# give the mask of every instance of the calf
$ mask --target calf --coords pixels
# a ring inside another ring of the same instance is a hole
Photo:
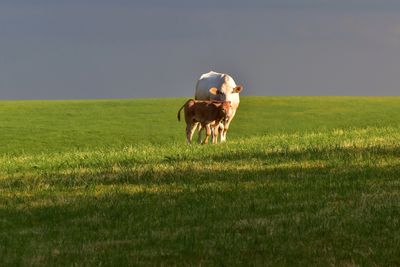
[[[184,109],[185,118],[186,124],[186,134],[188,143],[190,144],[192,140],[193,134],[199,123],[201,128],[206,128],[206,136],[203,143],[208,143],[209,136],[211,135],[211,127],[213,127],[213,143],[217,143],[218,132],[219,128],[223,128],[225,124],[229,119],[228,116],[230,113],[231,106],[230,101],[202,101],[190,99],[179,109],[177,116],[180,122],[180,114],[182,109]]]

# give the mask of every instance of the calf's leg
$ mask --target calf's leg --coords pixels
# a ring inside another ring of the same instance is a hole
[[[202,143],[202,139],[201,137],[203,128],[201,124],[199,122],[198,124],[198,128],[197,126],[198,132],[198,143],[200,144]]]
[[[221,134],[221,136],[224,131],[224,127],[222,123],[220,123],[216,125],[213,129],[214,129],[213,138],[214,138],[213,140],[213,144],[217,144],[218,142],[218,136],[220,132]]]
[[[204,127],[206,127],[206,136],[204,142],[204,144],[208,144],[208,141],[211,134],[211,128],[209,124],[208,124]]]
[[[197,124],[189,123],[187,123],[186,132],[187,140],[188,144],[191,144],[194,131],[195,131]]]

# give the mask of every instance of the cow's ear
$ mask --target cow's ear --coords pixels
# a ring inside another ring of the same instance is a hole
[[[218,91],[219,90],[215,87],[213,87],[209,89],[209,92],[214,95],[217,95]]]
[[[234,94],[235,93],[239,93],[243,90],[243,86],[241,85],[237,86],[233,89]]]

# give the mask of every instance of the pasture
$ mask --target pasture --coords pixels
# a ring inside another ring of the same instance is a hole
[[[151,266],[165,265],[250,266],[400,266],[400,97],[241,97],[241,105],[228,133],[227,144],[202,146],[185,144],[184,123],[176,120],[177,110],[185,103],[185,98],[163,99],[56,101],[0,101],[0,266],[56,266],[60,265]]]

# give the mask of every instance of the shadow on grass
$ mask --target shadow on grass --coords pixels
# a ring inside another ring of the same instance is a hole
[[[0,187],[13,189],[34,187],[43,184],[51,186],[68,187],[102,185],[151,185],[174,184],[198,184],[222,181],[232,183],[244,181],[251,181],[284,180],[289,182],[293,179],[308,179],[308,183],[314,183],[314,178],[329,178],[333,181],[337,178],[354,180],[355,181],[369,177],[382,178],[389,178],[396,177],[400,171],[400,166],[397,160],[400,156],[400,149],[394,148],[371,147],[369,148],[337,148],[320,150],[284,151],[263,153],[258,151],[253,152],[237,151],[214,153],[204,158],[200,155],[194,160],[190,159],[184,155],[171,155],[158,162],[146,164],[139,164],[135,161],[130,162],[126,159],[112,161],[109,166],[97,166],[92,169],[88,167],[84,169],[77,168],[54,170],[39,170],[33,169],[31,173],[14,174],[10,177],[0,180]],[[388,163],[381,162],[387,159]]]
[[[200,167],[181,159],[174,161],[170,157],[163,167],[147,165],[134,169],[125,160],[118,169],[102,169],[95,173],[42,173],[42,177],[23,179],[17,177],[0,180],[2,188],[7,188],[16,195],[1,195],[0,225],[3,230],[0,234],[0,265],[172,265],[176,264],[191,265],[244,265],[248,264],[287,265],[345,265],[350,263],[362,265],[398,265],[400,261],[397,251],[400,238],[398,232],[399,202],[399,165],[380,166],[376,161],[382,157],[395,158],[400,154],[397,149],[375,148],[359,149],[343,148],[319,151],[263,153],[224,153],[210,156],[211,165],[199,163]],[[245,168],[218,168],[227,161],[243,162]],[[333,164],[327,166],[323,164],[303,165],[305,161],[332,159]],[[257,164],[246,166],[247,162],[255,159]],[[275,164],[290,161],[290,165]],[[50,185],[46,190],[42,185]]]
[[[275,162],[276,161],[281,162],[291,160],[301,160],[310,159],[314,160],[319,159],[332,159],[332,156],[337,156],[337,159],[342,159],[351,158],[351,156],[360,155],[372,155],[376,157],[387,156],[400,156],[400,147],[370,147],[366,148],[342,147],[336,147],[338,148],[312,149],[313,148],[296,151],[291,150],[285,151],[267,152],[265,153],[258,151],[235,151],[232,153],[224,153],[220,154],[216,153],[211,156],[212,160],[224,162],[227,161],[248,160],[255,159]]]
[[[351,262],[362,265],[395,265],[399,264],[398,243],[400,239],[398,232],[399,201],[398,188],[380,182],[383,177],[392,182],[396,182],[400,168],[368,168],[360,177],[360,171],[350,169],[339,172],[332,172],[323,168],[291,168],[282,170],[230,172],[225,170],[215,175],[206,171],[194,173],[198,182],[193,183],[193,178],[185,177],[185,173],[155,181],[151,178],[138,181],[150,189],[136,192],[126,191],[118,186],[139,184],[136,176],[126,180],[105,178],[99,182],[108,190],[98,191],[89,188],[71,188],[71,195],[65,187],[59,191],[39,192],[36,196],[2,197],[0,201],[7,204],[0,209],[0,242],[0,265],[168,265],[181,264],[232,265],[261,264],[267,262],[272,266],[281,265],[345,264]],[[150,187],[161,187],[153,192]]]

